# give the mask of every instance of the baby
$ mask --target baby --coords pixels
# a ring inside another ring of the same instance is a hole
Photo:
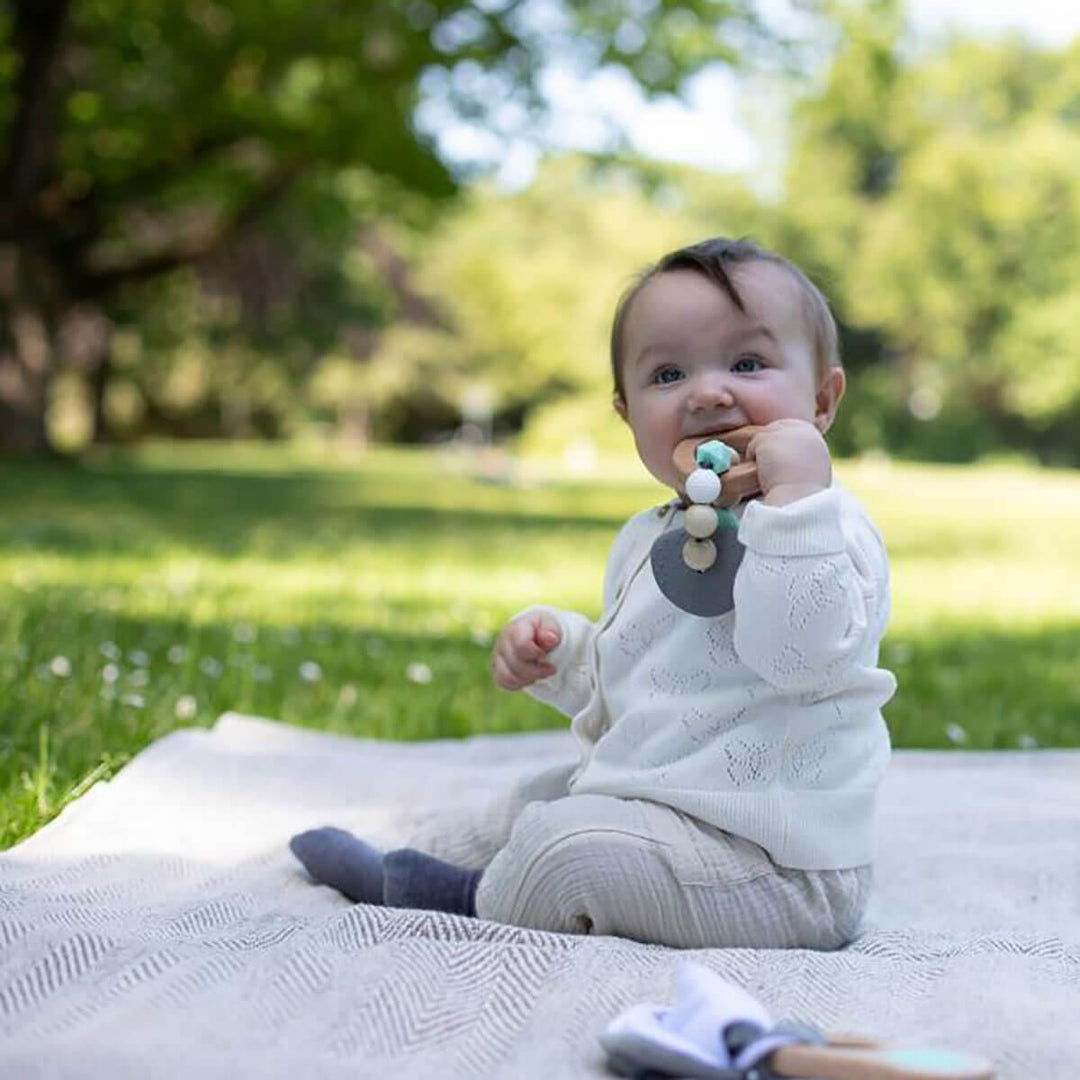
[[[881,538],[859,503],[833,481],[825,435],[845,390],[835,324],[823,295],[796,266],[748,241],[713,239],[670,253],[639,277],[617,306],[611,338],[615,409],[628,425],[645,468],[678,495],[682,481],[672,456],[681,440],[758,426],[745,454],[757,467],[761,496],[736,509],[741,558],[734,576],[732,609],[711,618],[686,613],[659,591],[648,554],[664,530],[682,530],[684,498],[637,514],[621,529],[608,560],[601,617],[595,623],[574,612],[536,606],[510,620],[493,647],[493,678],[502,689],[527,691],[569,716],[581,760],[526,781],[485,824],[488,856],[447,861],[411,848],[383,854],[341,830],[320,828],[294,838],[291,847],[314,877],[363,902],[444,910],[549,931],[609,934],[678,947],[838,948],[856,934],[870,891],[874,797],[891,752],[881,709],[895,691],[895,679],[877,663],[889,609],[888,564]]]

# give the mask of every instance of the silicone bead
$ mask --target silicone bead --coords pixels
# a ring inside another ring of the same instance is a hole
[[[724,472],[735,462],[739,461],[739,455],[723,441],[713,439],[701,444],[696,448],[695,459],[699,466],[709,468],[718,473]]]
[[[709,469],[699,468],[690,473],[686,481],[685,486],[687,496],[693,503],[708,504],[713,502],[720,496],[722,484],[718,475]]]
[[[683,559],[686,566],[695,571],[703,572],[709,569],[716,561],[717,553],[715,544],[710,539],[699,539],[689,538],[683,546]]]
[[[706,538],[714,534],[718,526],[718,515],[713,506],[696,504],[687,508],[685,512],[684,525],[686,531],[691,537],[700,538]]]

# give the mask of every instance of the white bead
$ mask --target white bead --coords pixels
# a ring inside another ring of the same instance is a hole
[[[714,534],[718,526],[718,516],[716,511],[711,505],[693,504],[686,509],[684,517],[684,526],[687,533],[691,536],[697,538],[706,538]]]
[[[687,540],[683,547],[683,560],[687,567],[694,571],[703,572],[709,569],[716,562],[717,552],[714,542],[708,539],[691,539]]]
[[[721,492],[721,481],[718,475],[710,469],[699,468],[691,472],[686,481],[685,487],[688,498],[694,503],[707,504],[714,502],[719,496]]]

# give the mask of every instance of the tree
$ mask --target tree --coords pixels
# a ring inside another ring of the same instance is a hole
[[[415,286],[430,300],[436,319],[399,321],[382,336],[366,371],[368,395],[398,424],[406,404],[432,412],[441,401],[440,411],[448,421],[468,388],[483,385],[504,427],[516,427],[539,407],[582,394],[595,404],[594,416],[611,412],[611,377],[608,359],[608,336],[616,300],[637,272],[667,251],[718,232],[758,232],[759,204],[738,180],[687,168],[626,160],[601,165],[574,154],[544,160],[531,186],[518,193],[500,192],[487,184],[474,185],[413,254],[411,266]]]
[[[682,0],[537,3],[526,0],[390,0],[352,5],[338,0],[32,0],[8,0],[0,25],[0,107],[4,152],[0,172],[0,448],[42,452],[50,445],[45,417],[54,379],[65,364],[82,364],[100,398],[107,375],[110,327],[122,311],[121,291],[198,261],[293,196],[302,182],[352,170],[370,179],[371,209],[399,202],[404,191],[431,197],[451,194],[457,184],[413,120],[424,85],[436,85],[458,113],[489,123],[528,123],[544,109],[536,78],[553,48],[572,49],[582,65],[620,64],[650,93],[671,92],[704,64],[736,55],[725,31],[758,32],[748,0]],[[341,186],[328,183],[307,187],[338,200]],[[296,213],[319,213],[311,205],[291,204]],[[78,328],[97,327],[90,339]],[[553,28],[539,16],[556,15]]]
[[[883,328],[906,361],[902,392],[916,414],[930,420],[949,406],[976,414],[997,439],[1040,443],[1054,456],[1047,440],[1036,436],[1055,427],[1074,457],[1080,445],[1070,431],[1080,410],[1080,354],[1073,325],[1080,295],[1080,133],[1069,111],[1080,97],[1060,94],[1070,62],[1067,53],[1051,53],[1015,42],[992,46],[961,44],[920,67],[916,106],[938,123],[907,155],[892,192],[866,219],[866,227],[850,262],[853,316]]]
[[[782,248],[811,269],[834,301],[855,367],[870,368],[851,388],[864,398],[859,409],[845,411],[840,428],[851,449],[885,441],[891,449],[961,458],[1002,443],[1037,446],[1045,456],[1079,456],[1076,421],[1080,413],[1080,359],[1068,324],[1080,276],[1080,146],[1076,122],[1080,116],[1080,42],[1065,50],[1044,49],[1015,38],[989,42],[955,39],[931,50],[919,49],[906,32],[896,0],[838,5],[836,52],[821,85],[796,105],[792,123],[794,142],[778,224]]]

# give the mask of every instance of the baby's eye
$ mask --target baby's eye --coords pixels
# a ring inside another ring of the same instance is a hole
[[[651,381],[656,384],[668,384],[673,383],[679,380],[683,377],[683,373],[678,367],[668,365],[659,368],[652,374]]]
[[[758,371],[763,366],[760,358],[752,355],[747,355],[739,358],[733,365],[732,370],[738,373],[746,373]]]

